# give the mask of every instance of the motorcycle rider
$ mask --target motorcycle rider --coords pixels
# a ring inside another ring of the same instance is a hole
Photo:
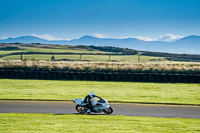
[[[85,105],[87,109],[87,114],[90,114],[92,107],[91,99],[96,98],[94,97],[99,97],[97,96],[96,96],[94,92],[90,92],[90,94],[86,96],[84,100],[83,101],[83,102]]]

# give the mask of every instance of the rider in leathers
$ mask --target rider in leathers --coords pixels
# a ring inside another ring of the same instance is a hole
[[[85,105],[87,109],[87,114],[90,114],[92,108],[91,99],[99,96],[96,96],[94,92],[90,92],[90,94],[86,96],[84,100],[83,101],[83,102]]]

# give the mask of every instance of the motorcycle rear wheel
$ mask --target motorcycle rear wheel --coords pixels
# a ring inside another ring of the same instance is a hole
[[[77,104],[76,107],[77,112],[79,112],[81,114],[85,114],[87,111],[85,107],[83,106],[81,106]]]
[[[108,110],[104,110],[102,111],[106,114],[110,114],[113,113],[113,109],[110,107],[108,108],[106,109]]]

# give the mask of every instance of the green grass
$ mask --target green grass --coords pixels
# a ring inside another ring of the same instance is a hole
[[[16,53],[20,53],[24,52],[22,53],[31,52],[36,52],[51,53],[108,53],[110,52],[106,52],[95,50],[93,51],[85,49],[71,49],[66,47],[64,48],[57,48],[59,49],[53,48],[44,48],[28,47],[20,47],[20,49],[18,50],[0,50],[0,55],[3,54],[3,55],[7,54]],[[17,56],[9,56],[4,59],[14,59],[18,58],[19,59],[18,57],[20,57],[20,55],[15,55]],[[29,58],[32,59],[32,58],[33,57]],[[33,56],[35,55],[30,55]],[[39,56],[41,56],[40,54]]]
[[[62,81],[40,80],[22,80],[4,79],[0,79],[0,99],[24,99],[47,100],[72,100],[76,98],[84,98],[89,92],[94,91],[97,95],[101,96],[109,101],[126,102],[134,102],[155,103],[161,103],[184,104],[200,104],[200,84],[194,84],[172,83],[148,83],[114,82],[106,82],[84,81]]]
[[[60,132],[58,133],[75,132],[83,133],[87,132],[96,133],[98,132],[107,133],[115,132],[113,133],[122,132],[133,132],[138,133],[142,132],[153,133],[157,132],[164,133],[189,133],[200,132],[200,119],[193,119],[171,118],[163,118],[143,117],[123,116],[119,116],[85,115],[66,115],[44,114],[30,114],[0,113],[0,132],[4,133],[8,133],[12,132],[16,133],[29,132],[29,133],[34,132]]]
[[[73,53],[108,53],[110,52],[105,52],[97,50],[92,50],[81,48],[83,49],[79,48],[68,48],[68,46],[58,46],[52,45],[52,49],[50,44],[50,46],[47,45],[46,47],[39,47],[35,46],[31,47],[25,46],[19,46],[19,50],[0,50],[0,54],[7,54],[19,52],[46,52],[50,53],[48,52],[57,53],[64,53],[68,52]]]
[[[63,53],[67,52],[74,53],[99,53],[104,54],[108,53],[112,54],[116,54],[116,52],[106,52],[90,48],[84,47],[74,47],[70,46],[54,45],[28,44],[17,44],[19,45],[13,44],[8,45],[4,44],[0,45],[0,47],[7,46],[16,46],[20,49],[18,50],[11,50],[7,51],[3,50],[0,50],[0,55],[3,54],[7,54],[14,53],[19,52],[17,53],[24,52],[32,52],[51,53]],[[115,55],[111,56],[111,60],[115,61],[124,62],[128,62],[133,63],[138,62],[138,55],[124,55],[114,56]],[[82,55],[82,60],[96,61],[105,62],[109,60],[109,56],[107,55]],[[52,55],[50,54],[42,55],[37,54],[34,54],[30,55],[25,55],[24,54],[23,59],[32,60],[30,59],[41,60],[51,60]],[[58,60],[62,59],[79,60],[81,56],[77,55],[54,55],[56,60],[57,58]],[[21,55],[10,55],[12,56],[7,56],[0,58],[0,59],[7,60],[19,60],[21,59]],[[151,59],[163,59],[163,57],[157,57],[145,56],[141,56],[140,59],[141,62],[145,62],[150,60]]]
[[[111,61],[126,62],[133,63],[137,63],[138,61],[138,56],[136,55],[112,55],[111,57]],[[81,60],[98,61],[102,62],[106,62],[109,61],[109,56],[107,55],[82,55],[81,58]],[[30,59],[43,60],[51,60],[52,55],[50,54],[43,55],[39,54],[34,54],[30,55],[25,55],[24,54],[23,59],[32,60]],[[63,59],[78,60],[80,59],[80,55],[54,55],[55,59],[58,60]],[[162,59],[164,58],[158,57],[144,56],[140,56],[140,62],[146,62],[152,59]],[[20,60],[21,56],[22,55],[12,55],[10,56],[6,56],[0,59],[7,60]]]
[[[13,50],[8,51],[0,50],[0,55],[3,54],[18,53],[25,52],[27,51],[24,50],[15,50],[11,51]]]
[[[28,47],[23,47],[24,50],[28,52],[47,52],[62,53],[68,52],[77,53],[108,53],[110,52],[106,52],[95,50],[93,51],[85,49],[73,49],[65,47],[61,48],[63,47],[55,48],[42,48]]]

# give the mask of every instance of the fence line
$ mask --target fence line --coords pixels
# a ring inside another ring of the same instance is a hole
[[[149,57],[147,56],[143,58],[143,56],[139,54],[138,55],[132,54],[119,54],[101,53],[49,53],[31,52],[27,52],[25,53],[13,53],[4,55],[0,55],[0,58],[6,58],[6,60],[11,60],[15,59],[23,61],[24,60],[39,60],[64,61],[95,61],[114,62],[138,62],[136,63],[143,62],[156,62],[167,61],[165,58],[161,57]],[[13,57],[14,56],[16,57]]]

